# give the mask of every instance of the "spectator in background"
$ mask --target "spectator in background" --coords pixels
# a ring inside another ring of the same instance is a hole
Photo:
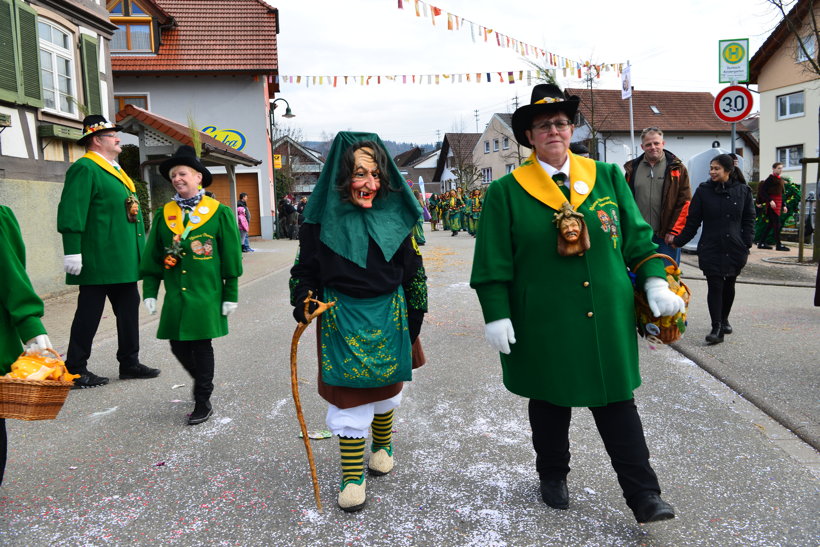
[[[672,247],[671,242],[675,235],[679,234],[685,222],[691,194],[688,171],[679,158],[665,149],[665,143],[662,130],[657,127],[648,127],[641,132],[641,147],[644,153],[635,159],[624,164],[625,177],[634,196],[642,216],[653,227],[653,242],[659,245],[658,252],[672,257],[676,262],[680,263],[680,250]]]
[[[241,192],[237,204],[237,212],[241,206],[244,211],[244,216],[246,220],[246,225],[247,227],[245,231],[242,235],[242,252],[254,252],[249,243],[249,225],[251,217],[247,203],[247,193]]]
[[[734,299],[736,279],[747,261],[754,234],[755,210],[750,187],[735,178],[735,168],[732,158],[725,153],[712,158],[710,165],[710,180],[700,184],[692,200],[685,225],[680,234],[673,239],[673,246],[680,248],[693,238],[702,223],[703,227],[697,247],[698,263],[707,280],[707,302],[713,330],[705,337],[709,345],[723,342],[725,334],[731,334],[733,329],[728,320]]]
[[[237,206],[237,213],[236,211],[237,220],[240,236],[240,240],[244,242],[247,238],[249,225],[245,213],[245,207]],[[252,252],[252,249],[245,249],[244,244],[243,245],[242,252]]]
[[[781,176],[783,164],[779,162],[775,162],[772,167],[772,174],[759,185],[757,201],[766,208],[766,217],[768,221],[760,235],[758,249],[773,249],[766,242],[771,230],[774,237],[777,251],[787,251],[791,249],[781,243],[781,229],[780,214],[789,211],[783,201],[785,182]]]

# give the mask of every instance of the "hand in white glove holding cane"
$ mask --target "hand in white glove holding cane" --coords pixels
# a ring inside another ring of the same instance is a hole
[[[515,335],[512,323],[509,318],[504,318],[485,324],[485,336],[490,346],[497,351],[506,354],[511,354],[510,344],[516,343]]]

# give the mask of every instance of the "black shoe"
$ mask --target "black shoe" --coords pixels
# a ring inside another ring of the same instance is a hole
[[[196,425],[207,421],[213,412],[212,407],[210,403],[197,403],[193,412],[189,415],[188,420],[188,425]]]
[[[790,251],[790,248],[784,245],[780,244],[781,245],[777,245],[775,249],[778,251]]]
[[[98,376],[89,371],[80,372],[80,377],[75,379],[73,385],[72,389],[80,389],[91,388],[109,384],[109,378]]]
[[[762,249],[771,250],[773,247],[764,243],[759,243],[757,247],[759,248],[757,249]]]
[[[723,332],[720,323],[713,323],[711,332],[706,335],[705,339],[710,345],[720,343],[724,341]]]
[[[658,493],[650,492],[633,501],[630,506],[638,523],[644,523],[655,522],[675,518],[675,513],[673,507],[662,499]]]
[[[721,330],[722,334],[732,334],[733,330],[732,326],[729,324],[727,320],[723,320],[721,324]]]
[[[540,491],[543,501],[550,507],[561,510],[567,510],[569,501],[568,496],[567,482],[564,478],[560,480],[540,480]]]
[[[151,368],[139,363],[127,368],[120,368],[119,377],[121,380],[136,379],[148,379],[157,377],[161,373],[160,369]]]

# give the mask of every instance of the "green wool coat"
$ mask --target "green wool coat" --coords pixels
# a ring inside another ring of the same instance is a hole
[[[562,406],[599,406],[632,398],[632,391],[640,385],[633,291],[626,267],[655,252],[651,227],[643,220],[619,167],[571,155],[571,188],[579,179],[592,189],[584,195],[573,193],[573,205],[584,215],[592,246],[581,256],[560,256],[557,252],[558,231],[552,219],[565,197],[533,156],[519,168],[491,184],[486,195],[477,235],[471,283],[479,298],[486,323],[510,317],[517,341],[508,355],[501,354],[504,384],[512,393]],[[665,277],[661,259],[650,259],[638,272],[640,287],[648,275]],[[526,190],[517,179],[530,181],[530,190],[544,197],[549,184],[553,190],[552,208]]]
[[[228,334],[228,318],[221,313],[222,302],[238,302],[238,279],[242,274],[242,256],[239,232],[232,209],[211,198],[204,197],[194,212],[204,206],[216,211],[208,218],[198,212],[203,221],[181,241],[182,255],[177,265],[169,270],[164,268],[165,249],[171,246],[174,233],[169,225],[174,223],[181,227],[182,217],[177,206],[157,210],[145,249],[140,267],[143,283],[143,298],[156,298],[162,280],[166,291],[156,338],[184,341],[216,338]]]
[[[23,351],[23,343],[46,332],[41,321],[44,311],[44,304],[34,290],[25,269],[25,249],[18,222],[12,210],[0,204],[0,375],[8,373],[11,365]]]
[[[125,200],[133,194],[116,175],[112,166],[109,171],[87,157],[78,160],[68,169],[57,213],[57,227],[63,238],[64,254],[81,254],[83,267],[79,276],[66,274],[66,284],[74,285],[114,284],[136,282],[139,277],[139,262],[145,240],[144,225],[140,211],[135,222],[128,222]]]

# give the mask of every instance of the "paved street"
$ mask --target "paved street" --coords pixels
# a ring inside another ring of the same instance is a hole
[[[648,546],[817,545],[820,529],[817,519],[820,460],[815,450],[674,348],[641,345],[643,384],[635,393],[665,498],[676,507],[679,519],[645,526],[637,525],[625,504],[588,410],[575,410],[571,432],[573,454],[569,511],[550,510],[539,499],[525,402],[502,387],[497,355],[485,344],[478,301],[468,284],[474,239],[434,231],[423,250],[429,278],[430,310],[421,334],[428,361],[408,386],[394,426],[397,467],[389,476],[368,479],[369,506],[360,513],[345,514],[334,506],[339,477],[337,441],[313,440],[325,512],[317,512],[290,392],[289,347],[294,326],[287,294],[288,269],[298,246],[292,241],[254,241],[259,252],[245,256],[246,275],[241,279],[239,311],[231,317],[231,335],[216,341],[215,415],[205,425],[185,426],[185,415],[192,409],[190,380],[171,354],[166,341],[155,340],[156,318],[143,316],[141,361],[164,371],[156,380],[117,381],[113,321],[108,312],[94,347],[90,369],[113,378],[109,386],[72,392],[57,420],[37,423],[8,420],[10,459],[0,494],[0,544],[17,546],[158,544],[167,545],[310,545],[533,546],[555,545]],[[704,284],[697,269],[687,265],[687,280],[696,296],[690,309],[690,329],[678,348],[746,392],[805,429],[805,436],[816,435],[820,309],[811,307],[812,290],[801,272],[790,285],[739,283],[733,323],[737,329],[723,344],[707,348],[702,340],[708,329]],[[303,405],[310,430],[324,429],[325,403],[315,394],[315,343],[311,328],[302,339],[299,364]],[[66,350],[74,297],[49,298],[45,322],[52,340],[61,352]]]

